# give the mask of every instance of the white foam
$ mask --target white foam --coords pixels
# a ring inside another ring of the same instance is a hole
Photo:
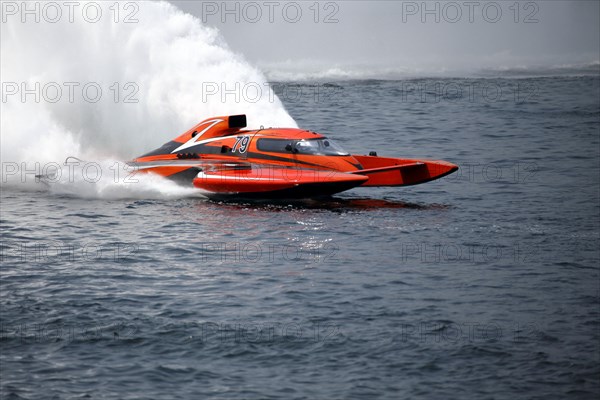
[[[191,197],[204,198],[203,192],[190,186],[185,187],[157,175],[144,173],[134,173],[126,168],[125,164],[116,160],[104,160],[100,162],[87,162],[73,163],[73,168],[67,168],[63,165],[61,169],[61,174],[49,179],[49,190],[54,194],[75,196],[82,198],[94,199],[98,198],[114,200],[123,199],[165,199]]]
[[[265,75],[229,49],[216,29],[204,26],[198,19],[165,2],[138,2],[139,10],[135,16],[137,23],[115,23],[110,8],[114,2],[95,2],[102,6],[103,16],[97,23],[86,22],[77,12],[72,23],[65,16],[57,23],[27,21],[23,24],[17,15],[1,25],[1,65],[3,82],[25,83],[30,90],[37,85],[56,84],[62,88],[62,95],[55,104],[47,100],[55,95],[54,91],[42,95],[39,103],[29,94],[23,103],[19,94],[7,97],[1,104],[1,162],[32,163],[62,162],[67,156],[74,155],[88,160],[129,159],[156,148],[185,131],[198,122],[209,117],[245,113],[250,127],[267,126],[296,127],[295,123],[276,96],[269,91]],[[223,97],[220,88],[231,89],[237,86],[250,85],[264,88],[261,96],[241,92]],[[97,84],[102,90],[101,99],[93,104],[82,96],[82,86],[89,83]],[[113,193],[108,181],[106,185],[84,195]],[[133,97],[138,103],[124,103],[125,95],[132,93],[136,87],[140,89]],[[212,95],[203,94],[208,84],[219,87],[219,93]],[[76,82],[73,101],[69,102],[69,87],[64,82]],[[134,185],[130,190],[146,195],[148,186]],[[160,189],[178,193],[173,185],[161,183]],[[114,85],[120,89],[116,103]],[[72,190],[63,185],[58,190]],[[124,87],[130,81],[134,86]],[[121,19],[127,14],[122,10]]]

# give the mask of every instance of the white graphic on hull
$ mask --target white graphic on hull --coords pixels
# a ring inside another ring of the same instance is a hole
[[[215,120],[211,120],[204,122],[210,125],[204,129],[185,143],[174,150],[170,153],[175,153],[181,150],[200,144],[196,142],[201,138],[201,136],[207,131],[220,122],[224,121],[220,119],[213,119]]]

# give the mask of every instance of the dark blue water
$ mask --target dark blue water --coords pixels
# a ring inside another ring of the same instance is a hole
[[[461,166],[459,173],[424,185],[405,188],[355,189],[326,202],[214,202],[196,198],[103,200],[3,187],[1,208],[2,252],[0,311],[0,396],[8,399],[285,398],[328,399],[415,398],[508,399],[597,398],[600,393],[599,252],[600,225],[599,194],[600,78],[592,76],[518,79],[464,79],[278,84],[286,107],[301,127],[326,133],[350,151],[365,154],[374,149],[381,155],[446,159]]]

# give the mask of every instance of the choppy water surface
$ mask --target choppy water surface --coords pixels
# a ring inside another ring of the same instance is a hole
[[[436,182],[408,188],[355,189],[326,202],[215,202],[196,197],[110,200],[93,199],[11,186],[2,189],[1,336],[1,398],[98,398],[102,399],[183,398],[475,398],[597,398],[599,391],[599,173],[600,81],[598,77],[558,78],[384,81],[348,81],[326,84],[280,84],[283,102],[301,127],[326,133],[352,152],[397,156],[442,158],[460,165],[460,172]]]

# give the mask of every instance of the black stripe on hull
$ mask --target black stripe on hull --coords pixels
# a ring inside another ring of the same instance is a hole
[[[341,182],[331,183],[323,182],[299,185],[293,188],[266,192],[244,193],[206,193],[205,195],[212,199],[255,199],[297,199],[319,197],[324,196],[328,196],[348,190],[360,185],[361,182],[350,181],[352,182]]]
[[[169,154],[177,148],[183,144],[175,141],[171,141],[166,143],[160,147],[150,152],[136,158],[142,158],[151,156]]]
[[[192,181],[197,175],[201,168],[191,167],[187,169],[165,177],[183,186],[189,187],[193,187]]]

